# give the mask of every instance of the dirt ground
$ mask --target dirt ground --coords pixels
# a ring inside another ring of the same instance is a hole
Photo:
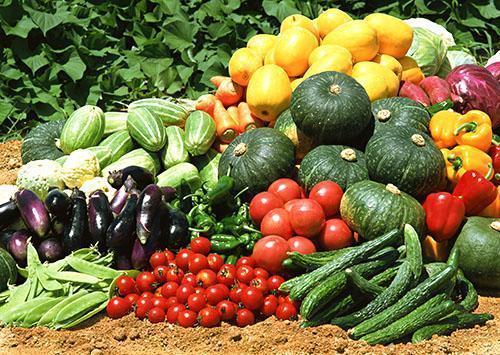
[[[262,354],[266,353],[299,354],[343,353],[348,354],[406,354],[410,355],[425,354],[500,354],[500,297],[491,295],[481,295],[477,312],[490,312],[496,317],[485,326],[472,329],[455,331],[451,336],[435,337],[419,344],[404,343],[387,346],[370,346],[363,342],[350,340],[347,336],[346,332],[335,326],[328,325],[312,328],[300,329],[299,322],[279,321],[273,318],[245,328],[240,328],[226,324],[212,329],[202,328],[186,329],[165,323],[155,324],[138,320],[131,315],[115,321],[104,316],[93,318],[75,330],[56,331],[43,328],[30,329],[12,328],[0,329],[0,354],[123,354],[198,353],[207,354],[211,353]],[[16,172],[20,164],[20,143],[0,144],[0,184],[14,183]]]

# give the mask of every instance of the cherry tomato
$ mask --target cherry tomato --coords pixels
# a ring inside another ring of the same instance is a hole
[[[198,285],[197,284],[196,275],[192,273],[186,273],[181,281],[181,284],[188,284],[194,287]]]
[[[215,309],[210,307],[206,307],[199,311],[198,316],[198,320],[200,325],[204,327],[214,327],[220,324],[221,320],[219,312]]]
[[[259,290],[264,294],[268,291],[267,280],[267,279],[261,276],[258,276],[251,280],[251,281],[249,285],[250,286],[254,287]]]
[[[230,300],[237,304],[239,304],[241,300],[241,296],[243,292],[248,286],[244,285],[245,284],[241,284],[238,286],[234,287],[230,290],[229,297]]]
[[[276,317],[279,319],[283,320],[287,320],[296,319],[297,317],[297,309],[294,304],[288,302],[284,302],[284,303],[278,305],[277,309],[276,310]]]
[[[263,219],[261,223],[261,231],[263,236],[274,235],[280,236],[285,239],[288,239],[292,237],[294,233],[290,219],[289,213],[285,209],[281,208],[277,208],[270,211]]]
[[[260,309],[261,313],[266,317],[269,317],[275,314],[277,308],[279,304],[278,299],[275,295],[269,295],[264,298],[264,299],[263,303]]]
[[[176,296],[179,302],[183,304],[187,302],[189,295],[193,294],[194,292],[194,287],[188,284],[184,284],[180,285],[176,292]]]
[[[197,284],[205,288],[216,284],[217,282],[217,276],[215,272],[213,270],[209,269],[204,269],[200,271],[199,271],[196,276]]]
[[[161,292],[163,297],[168,298],[176,295],[176,292],[179,287],[179,286],[177,283],[173,282],[166,282],[162,287]]]
[[[209,305],[215,306],[221,301],[225,299],[228,295],[225,291],[225,290],[220,287],[218,287],[218,285],[208,287],[205,291],[205,296]]]
[[[162,283],[167,282],[167,272],[170,270],[174,270],[167,267],[169,266],[162,265],[158,265],[160,266],[156,266],[153,271],[153,275],[155,276],[157,282]]]
[[[207,256],[207,261],[210,269],[214,271],[214,272],[218,272],[223,265],[224,263],[223,257],[218,254],[212,253]]]
[[[205,288],[201,287],[195,287],[194,292],[196,294],[204,294],[205,292]]]
[[[206,306],[206,299],[204,294],[198,294],[194,293],[194,294],[189,295],[187,302],[188,308],[196,312],[198,312]]]
[[[154,296],[155,295],[151,292],[148,291],[141,293],[140,298],[145,298],[152,299]]]
[[[278,297],[279,303],[280,304],[284,303],[288,303],[293,304],[298,310],[300,307],[300,302],[296,300],[292,300],[290,297],[290,295],[285,295],[287,296],[280,296]]]
[[[259,276],[264,278],[267,279],[269,278],[269,272],[263,268],[257,267],[255,268],[254,269],[254,275],[255,277],[259,277]]]
[[[153,306],[154,307],[159,307],[166,311],[168,308],[167,299],[163,297],[160,297],[156,296],[152,298]]]
[[[161,265],[166,265],[168,261],[167,257],[164,252],[162,252],[158,251],[153,253],[150,258],[149,261],[150,264],[153,269]]]
[[[131,306],[135,306],[137,301],[140,299],[139,295],[135,293],[133,293],[126,295],[125,298],[130,304]]]
[[[137,293],[136,283],[135,281],[132,277],[126,276],[119,276],[116,281],[116,286],[118,290],[118,294],[121,296],[125,296],[129,294],[136,293]]]
[[[169,308],[167,312],[167,320],[168,322],[173,324],[177,323],[179,313],[185,310],[185,306],[182,304],[176,304]]]
[[[166,255],[167,261],[168,263],[173,262],[175,262],[175,254],[171,251],[167,249],[164,250],[165,257]]]
[[[236,322],[237,326],[242,327],[243,327],[254,324],[255,322],[255,316],[253,312],[247,309],[243,308],[243,309],[238,310],[236,314]]]
[[[259,225],[266,214],[273,209],[283,207],[283,201],[277,196],[269,192],[259,192],[251,201],[249,207],[249,213],[252,220],[256,225]]]
[[[190,257],[194,254],[191,250],[187,249],[181,249],[178,253],[175,258],[175,262],[177,266],[185,272],[188,270],[188,265]]]
[[[235,266],[230,264],[224,264],[220,269],[217,274],[217,282],[225,285],[229,287],[233,285],[235,280],[236,270]]]
[[[153,306],[153,304],[152,299],[146,298],[141,298],[136,302],[136,306],[135,313],[137,318],[142,319],[146,318],[147,314],[149,311]]]
[[[170,268],[166,273],[166,277],[165,275],[166,281],[181,283],[182,280],[184,276],[184,272],[182,269],[178,268]]]
[[[228,321],[232,320],[235,317],[237,309],[237,305],[234,303],[228,300],[222,300],[217,304],[216,308],[219,313],[221,320]]]
[[[179,312],[178,314],[177,323],[181,326],[186,328],[193,327],[195,326],[197,319],[197,313],[193,311],[185,309],[185,310]]]
[[[285,282],[285,279],[281,276],[277,275],[273,275],[268,278],[267,283],[268,289],[269,291],[273,291],[278,290],[281,285],[281,284]]]
[[[290,249],[286,240],[279,236],[267,236],[262,238],[255,244],[252,256],[255,260],[258,265],[263,268],[270,272],[277,272],[281,269],[283,260],[287,258],[287,253]]]
[[[289,248],[292,253],[293,251],[298,252],[302,254],[308,254],[315,253],[316,251],[316,247],[312,241],[310,239],[298,236],[297,236],[290,238],[288,241]]]
[[[297,199],[291,200],[284,204],[283,208],[289,213],[290,213],[292,208],[296,203],[300,202],[302,198],[301,199]]]
[[[167,310],[172,307],[178,304],[179,304],[179,303],[176,297],[174,296],[170,296],[172,297],[167,298],[166,302],[167,304]]]
[[[242,283],[247,284],[254,278],[254,272],[252,267],[245,265],[241,265],[243,266],[238,267],[236,271],[236,277],[238,281]]]
[[[331,217],[339,213],[340,203],[341,199],[343,195],[343,191],[341,187],[336,183],[328,180],[317,183],[311,190],[309,194],[309,199],[315,200],[320,204],[324,211],[326,218]]]
[[[236,263],[236,269],[240,267],[241,266],[245,265],[249,266],[253,268],[256,266],[256,263],[254,259],[250,256],[244,256],[240,258],[239,258]],[[226,264],[229,265],[231,264]]]
[[[189,264],[188,262],[189,271],[195,274],[202,270],[202,269],[206,269],[209,268],[208,262],[206,256],[202,254],[196,253],[189,258]]]
[[[302,191],[300,186],[294,180],[287,178],[282,178],[275,181],[269,186],[268,191],[281,198],[281,200],[286,203],[291,200],[301,198],[301,193]]]
[[[211,247],[211,243],[209,239],[204,237],[198,237],[191,240],[190,245],[191,249],[194,253],[198,253],[203,255],[207,255],[210,253]]]
[[[155,276],[150,272],[141,272],[136,278],[136,284],[139,291],[142,292],[148,291],[150,292],[154,291],[157,286],[156,281],[157,283]]]
[[[120,318],[126,315],[130,311],[131,307],[131,303],[127,300],[123,298],[116,296],[115,296],[108,301],[106,308],[107,313],[109,317],[114,318]]]
[[[244,290],[241,296],[241,301],[245,307],[249,309],[250,310],[255,310],[259,309],[262,305],[264,300],[264,297],[262,292],[256,288],[252,286],[250,286]]]
[[[320,233],[325,221],[325,215],[321,206],[318,202],[310,199],[301,199],[292,205],[290,213],[290,219],[292,227],[296,234],[304,237],[311,238]]]
[[[152,323],[159,323],[165,321],[165,311],[163,308],[159,307],[153,307],[148,313],[148,320]]]
[[[160,286],[155,290],[154,295],[156,297],[162,297],[162,286]]]
[[[318,238],[318,241],[323,250],[335,250],[351,246],[355,243],[354,237],[352,232],[347,225],[342,219],[331,219],[327,220]]]

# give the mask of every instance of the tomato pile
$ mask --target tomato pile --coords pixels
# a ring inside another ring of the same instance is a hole
[[[138,319],[147,319],[152,323],[167,322],[185,327],[203,326],[210,327],[218,326],[222,321],[233,323],[241,327],[253,324],[259,319],[264,319],[273,315],[281,319],[295,319],[298,313],[298,304],[277,290],[286,279],[258,266],[253,257],[242,257],[236,261],[236,265],[225,264],[221,255],[210,253],[211,245],[209,238],[199,237],[191,241],[190,248],[182,249],[176,254],[169,250],[155,252],[148,260],[152,271],[143,271],[134,278],[127,276],[120,276],[116,283],[116,296],[110,299],[106,308],[108,316],[112,318],[120,318],[133,311]]]

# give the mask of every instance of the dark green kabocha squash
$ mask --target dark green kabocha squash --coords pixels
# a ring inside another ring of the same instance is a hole
[[[298,175],[298,179],[301,185],[308,191],[315,185],[320,182],[326,180],[330,180],[336,182],[344,190],[356,182],[369,179],[368,172],[363,152],[346,146],[336,145],[322,145],[314,149],[305,156],[301,163]]]
[[[293,92],[290,109],[293,119],[300,130],[320,144],[351,144],[368,127],[372,117],[370,100],[364,88],[353,78],[342,73],[332,71],[328,71],[311,76],[299,85]]]
[[[286,135],[293,143],[295,147],[295,155],[298,160],[303,159],[306,154],[314,147],[314,143],[313,139],[307,136],[301,131],[297,127],[292,117],[291,113],[289,109],[287,109],[280,114],[275,123],[274,128],[279,131]]]
[[[295,159],[294,146],[291,140],[282,133],[277,130],[270,128],[258,128],[246,132],[238,136],[228,147],[221,156],[219,164],[219,177],[228,174],[235,179],[235,190],[240,191],[248,187],[249,196],[265,190],[274,181],[280,178],[290,176],[294,167]]]
[[[40,124],[29,132],[25,137],[22,144],[22,157],[23,165],[31,161],[44,159],[55,160],[63,156],[64,154],[58,147],[58,141],[65,123],[65,120],[58,120]]]
[[[422,197],[432,192],[445,187],[446,181],[445,161],[440,151],[429,136],[414,128],[395,127],[391,129],[384,129],[375,134],[370,140],[366,148],[365,155],[369,175],[372,180],[385,184],[392,183],[402,190],[416,197]]]
[[[396,127],[407,127],[416,129],[428,134],[428,126],[430,119],[430,115],[422,104],[410,99],[402,97],[392,97],[389,98],[377,100],[372,103],[372,112],[374,117],[375,127],[376,131],[382,128],[387,128],[392,129]]]

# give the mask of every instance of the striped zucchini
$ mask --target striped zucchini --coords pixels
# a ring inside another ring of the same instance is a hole
[[[166,133],[167,137],[167,143],[161,153],[161,158],[164,168],[167,169],[177,164],[189,161],[189,154],[186,148],[184,139],[184,131],[180,127],[174,126],[170,126],[165,128]]]
[[[112,159],[112,151],[109,147],[105,146],[93,146],[95,147],[91,147],[87,148],[87,149],[95,154],[99,162],[99,166],[101,170],[110,164]]]
[[[109,165],[102,170],[102,177],[107,178],[110,172],[120,170],[126,167],[131,166],[139,166],[150,171],[153,175],[157,175],[158,169],[157,164],[151,154],[141,148],[133,150],[132,151],[124,155],[119,159],[115,162]]]
[[[193,165],[189,163],[181,163],[172,167],[158,175],[158,179],[157,184],[160,186],[167,186],[177,188],[179,187],[183,178],[188,184],[193,192],[201,186],[201,180],[197,168]]]
[[[132,102],[129,106],[129,110],[133,110],[139,108],[145,108],[152,112],[155,116],[159,118],[164,126],[171,126],[173,125],[183,127],[190,111],[182,105],[171,98],[166,99],[152,98],[146,98],[148,99],[143,99]]]
[[[66,155],[78,149],[82,149],[97,145],[101,140],[103,136],[105,125],[104,113],[98,106],[86,105],[73,112],[65,123],[60,136],[60,148]]]
[[[105,123],[104,136],[107,136],[118,131],[125,130],[127,129],[127,112],[104,112]]]
[[[159,151],[165,145],[167,137],[160,118],[146,108],[137,107],[139,108],[129,109],[127,120],[127,127],[131,136],[139,145],[147,150],[154,152]]]
[[[185,141],[186,147],[189,153],[194,156],[204,155],[210,148],[216,137],[216,128],[215,123],[211,116],[202,111],[193,111],[186,120],[185,129]]]
[[[102,141],[99,145],[101,147],[107,147],[111,149],[111,164],[119,159],[124,155],[133,150],[134,145],[129,133],[127,130],[123,130],[114,133],[110,135]]]

